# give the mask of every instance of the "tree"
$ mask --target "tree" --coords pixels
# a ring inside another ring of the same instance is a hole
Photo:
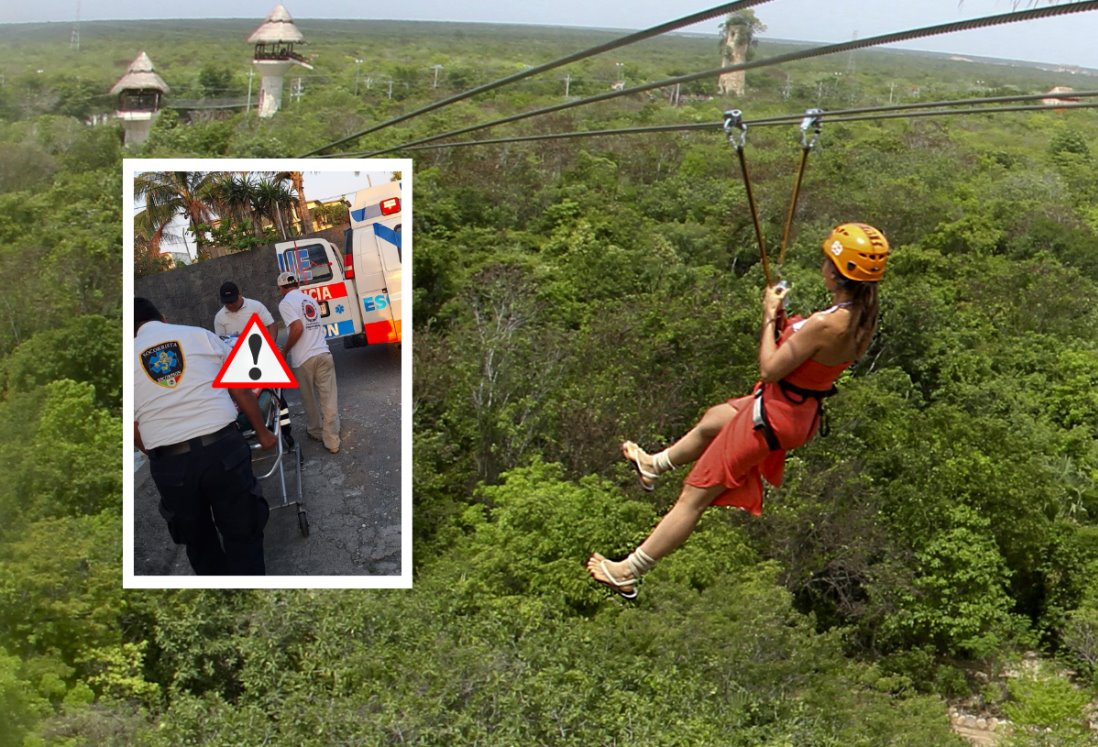
[[[19,747],[25,744],[23,737],[29,727],[48,710],[47,704],[36,694],[32,683],[25,680],[21,674],[21,660],[8,654],[0,647],[0,747]]]
[[[59,379],[89,383],[95,388],[94,399],[98,406],[117,412],[121,406],[121,371],[115,363],[121,356],[121,340],[118,335],[118,320],[92,315],[72,317],[59,327],[40,331],[14,349],[0,364],[0,389],[6,395],[13,392],[29,393]]]
[[[253,206],[256,213],[269,219],[277,228],[283,240],[288,238],[284,216],[285,211],[291,210],[296,203],[294,195],[277,178],[265,177],[257,181],[254,188]]]
[[[221,228],[233,230],[237,227],[247,227],[257,239],[263,236],[262,225],[256,210],[258,181],[252,172],[222,172],[213,174],[209,192],[221,224]]]
[[[134,180],[134,198],[144,198],[147,226],[155,227],[162,235],[166,227],[179,215],[185,216],[195,240],[200,258],[205,259],[209,258],[209,241],[201,226],[212,221],[215,216],[209,189],[215,178],[213,174],[205,172],[192,172],[175,171],[171,172],[147,172],[137,175]]]
[[[233,85],[233,76],[231,71],[226,67],[207,62],[199,71],[198,83],[204,97],[223,97],[228,95]]]
[[[303,174],[299,171],[290,171],[288,172],[281,172],[275,175],[275,179],[282,180],[289,180],[292,184],[293,192],[296,196],[296,207],[301,223],[301,232],[306,235],[313,233],[313,224],[307,199],[304,192],[303,181]]]
[[[757,18],[752,10],[748,9],[729,14],[721,26],[722,40],[721,39],[722,68],[743,63],[748,59],[749,50],[758,43],[755,37],[757,32],[766,30],[766,26]],[[745,90],[745,73],[741,70],[721,74],[718,80],[718,93],[742,96]]]

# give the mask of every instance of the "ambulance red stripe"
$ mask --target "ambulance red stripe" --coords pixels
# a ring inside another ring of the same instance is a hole
[[[311,296],[318,302],[326,301],[338,298],[347,297],[346,285],[342,282],[338,282],[326,285],[308,288],[302,288],[303,291]]]

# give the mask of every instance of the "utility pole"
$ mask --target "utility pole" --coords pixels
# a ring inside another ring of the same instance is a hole
[[[70,48],[78,52],[80,48],[79,27],[80,23],[81,7],[80,0],[77,0],[75,25],[72,30],[70,38]]]
[[[564,80],[566,85],[565,86],[565,99],[568,100],[570,93],[570,85],[571,77],[570,73],[565,76]]]
[[[623,71],[624,64],[620,62],[616,63],[618,74],[618,79],[616,85],[618,88],[618,90],[624,90],[625,84],[624,78]]]
[[[250,114],[250,106],[252,90],[252,83],[254,75],[254,68],[249,68],[248,73],[248,85],[247,100],[245,113],[246,119]]]
[[[358,91],[359,75],[360,67],[363,60],[356,57],[354,61],[356,65],[355,72],[355,80],[354,95],[357,96]]]
[[[439,71],[444,67],[440,64],[431,65],[431,69],[434,71],[434,75],[432,88],[437,90],[438,84]]]
[[[393,85],[393,81],[391,78],[388,82],[388,97],[391,101],[392,97]]]

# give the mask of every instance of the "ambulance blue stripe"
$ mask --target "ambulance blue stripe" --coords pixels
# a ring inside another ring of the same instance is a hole
[[[326,339],[330,339],[355,333],[353,321],[341,321],[336,324],[328,323],[324,325]],[[337,327],[334,331],[331,327]]]
[[[374,231],[376,236],[394,245],[399,249],[402,249],[401,240],[401,232],[392,229],[379,223],[374,223]]]

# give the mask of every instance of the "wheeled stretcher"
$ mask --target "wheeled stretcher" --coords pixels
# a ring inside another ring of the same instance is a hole
[[[264,452],[255,435],[255,431],[242,413],[238,418],[238,425],[253,452],[252,459],[253,471],[258,480],[265,481],[276,475],[282,503],[269,502],[272,510],[296,505],[299,528],[302,536],[309,536],[309,524],[303,498],[301,470],[302,464],[301,448],[291,435],[289,415],[279,388],[264,388],[252,391],[257,395],[260,412],[267,428],[276,438],[276,446],[269,452]],[[293,481],[291,485],[297,490],[292,495],[287,491],[286,459],[293,463]]]

